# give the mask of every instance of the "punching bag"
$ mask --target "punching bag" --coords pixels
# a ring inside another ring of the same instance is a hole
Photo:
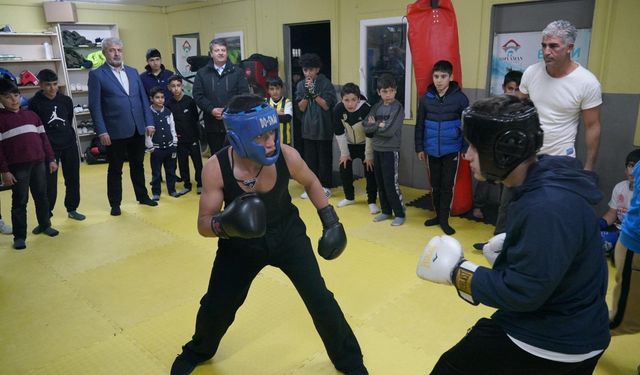
[[[453,78],[462,89],[462,75],[460,59],[457,23],[455,12],[451,0],[418,0],[407,7],[407,18],[409,26],[408,35],[417,87],[418,97],[424,95],[432,81],[432,67],[438,60],[447,60],[453,64]],[[472,209],[473,205],[473,195],[470,166],[467,161],[459,157],[450,214],[454,216],[461,215]]]

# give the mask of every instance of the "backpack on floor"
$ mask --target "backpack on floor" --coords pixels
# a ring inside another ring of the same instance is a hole
[[[100,141],[99,137],[95,137],[91,140],[91,144],[87,148],[84,154],[85,160],[88,164],[92,164],[107,163],[107,155],[106,146],[102,145]]]

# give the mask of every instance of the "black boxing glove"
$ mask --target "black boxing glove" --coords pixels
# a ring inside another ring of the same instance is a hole
[[[264,202],[254,193],[248,193],[237,197],[221,212],[213,216],[211,220],[211,230],[220,238],[226,239],[234,237],[247,239],[262,237],[266,231],[266,208]]]
[[[347,243],[347,237],[343,225],[341,224],[333,206],[328,205],[318,211],[323,227],[323,231],[322,236],[319,240],[318,245],[318,252],[324,259],[331,260],[337,258],[345,250]]]

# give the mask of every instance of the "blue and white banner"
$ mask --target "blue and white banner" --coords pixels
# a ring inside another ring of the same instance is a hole
[[[541,32],[538,31],[534,32],[510,33],[495,34],[493,42],[493,53],[491,62],[490,95],[498,95],[503,93],[502,86],[504,75],[510,70],[516,70],[523,71],[530,65],[537,63],[543,59],[541,47],[542,37]],[[576,61],[584,67],[587,67],[588,56],[591,33],[591,29],[579,29],[575,45],[572,51],[572,59]]]

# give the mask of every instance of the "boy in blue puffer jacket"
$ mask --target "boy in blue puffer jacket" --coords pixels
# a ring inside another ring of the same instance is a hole
[[[461,113],[469,104],[468,99],[453,79],[453,66],[449,61],[441,60],[436,62],[432,70],[433,82],[428,88],[426,94],[422,96],[419,102],[415,134],[415,150],[419,160],[427,160],[432,190],[432,200],[436,216],[425,221],[424,226],[430,226],[439,225],[448,236],[456,232],[448,223],[449,214],[452,200],[454,183],[458,165],[458,159],[464,145],[461,127]]]

